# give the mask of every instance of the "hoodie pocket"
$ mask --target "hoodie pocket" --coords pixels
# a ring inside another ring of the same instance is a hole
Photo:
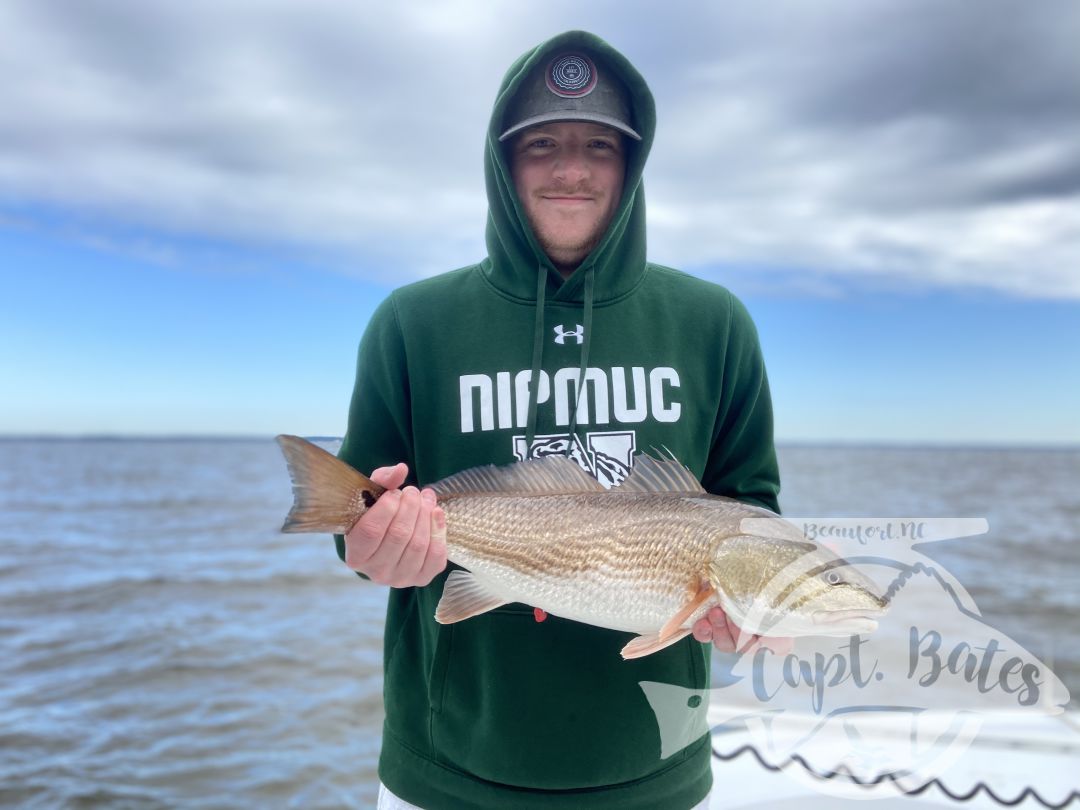
[[[432,669],[432,744],[440,763],[493,782],[535,789],[558,789],[600,787],[641,779],[683,761],[686,751],[661,761],[658,723],[638,682],[647,680],[703,689],[706,681],[706,660],[702,645],[689,639],[645,658],[625,662],[618,652],[631,636],[549,616],[546,622],[536,623],[531,608],[513,605],[442,628]]]

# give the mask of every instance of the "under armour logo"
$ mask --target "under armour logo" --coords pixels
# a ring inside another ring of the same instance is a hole
[[[575,338],[578,345],[582,345],[584,338],[584,326],[577,323],[575,331],[565,331],[562,325],[554,326],[555,337],[554,341],[556,344],[563,345],[567,337]]]

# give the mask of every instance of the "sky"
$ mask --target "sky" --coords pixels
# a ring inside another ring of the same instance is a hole
[[[780,442],[1080,444],[1080,35],[1080,5],[1068,0],[955,2],[903,0],[690,3],[288,2],[172,3],[9,0],[0,9],[0,410],[0,435],[340,435],[344,428],[357,342],[374,307],[398,285],[477,261],[484,255],[483,137],[497,86],[511,61],[546,37],[575,27],[595,32],[622,50],[647,78],[657,101],[658,133],[645,174],[650,258],[725,285],[741,297],[757,323],[766,357]]]

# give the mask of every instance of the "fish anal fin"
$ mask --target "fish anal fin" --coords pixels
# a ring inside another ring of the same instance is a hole
[[[712,584],[705,582],[700,584],[691,599],[678,610],[665,624],[658,633],[658,639],[663,640],[683,629],[683,624],[702,606],[716,594]]]
[[[661,650],[681,640],[691,632],[690,628],[683,628],[661,640],[659,633],[637,636],[624,646],[621,651],[622,658],[628,660],[646,656]]]
[[[436,621],[442,624],[449,624],[473,617],[507,604],[506,600],[492,593],[470,572],[462,570],[455,570],[450,573],[444,586],[443,594],[436,608],[435,617]]]

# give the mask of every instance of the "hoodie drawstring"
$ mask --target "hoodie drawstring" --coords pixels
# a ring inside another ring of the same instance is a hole
[[[585,270],[584,283],[584,337],[579,368],[577,378],[576,395],[567,438],[566,456],[570,458],[573,448],[579,410],[587,383],[586,377],[592,333],[593,293],[594,270],[592,265]]]
[[[545,319],[544,315],[547,274],[545,265],[538,266],[532,366],[529,385],[528,414],[526,428],[526,457],[530,456],[536,432],[539,380],[542,365]],[[585,269],[583,321],[584,335],[577,379],[575,400],[567,436],[566,457],[571,456],[574,445],[574,436],[577,428],[578,414],[587,383],[586,377],[591,343],[594,288],[594,270],[591,266]]]
[[[546,266],[539,264],[537,274],[536,307],[535,311],[532,367],[529,385],[528,412],[526,430],[525,457],[529,457],[535,436],[537,415],[539,378],[542,363],[544,322],[545,295],[547,276]]]

